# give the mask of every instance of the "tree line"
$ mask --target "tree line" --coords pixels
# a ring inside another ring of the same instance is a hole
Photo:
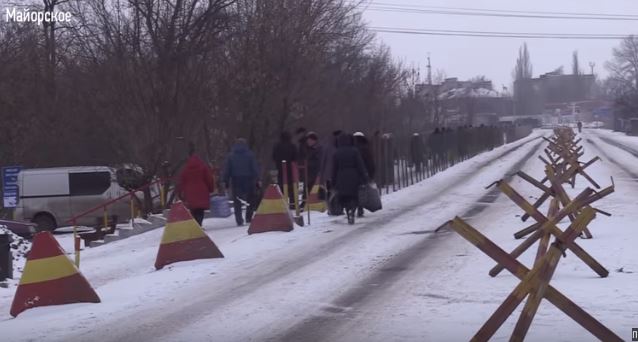
[[[392,132],[399,134],[430,130],[437,124],[429,121],[415,128],[411,118],[428,104],[415,100],[411,72],[391,58],[388,48],[380,44],[367,28],[354,2],[341,0],[27,0],[3,6],[24,6],[44,12],[64,11],[72,14],[71,22],[23,23],[0,20],[0,159],[3,164],[18,164],[30,167],[132,163],[141,166],[146,180],[159,173],[166,161],[176,167],[185,156],[188,141],[195,142],[199,154],[213,164],[221,164],[231,142],[238,137],[245,137],[267,170],[271,147],[282,130],[303,126],[325,135],[335,129]]]

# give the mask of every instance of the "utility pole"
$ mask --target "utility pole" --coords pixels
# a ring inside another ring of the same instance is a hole
[[[431,67],[430,54],[428,53],[427,61],[428,61],[427,67],[428,71],[428,83],[431,88],[432,84],[432,78]]]

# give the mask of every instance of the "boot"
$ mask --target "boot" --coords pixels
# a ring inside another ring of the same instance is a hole
[[[346,211],[348,220],[348,224],[353,225],[354,225],[355,221],[355,214],[353,209],[349,209]]]
[[[357,217],[361,218],[362,217],[364,216],[364,209],[362,207],[358,207],[357,210]]]

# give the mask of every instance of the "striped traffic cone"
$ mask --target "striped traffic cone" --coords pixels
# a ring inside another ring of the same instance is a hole
[[[284,231],[288,232],[293,230],[293,220],[288,210],[288,206],[276,184],[271,184],[266,190],[256,213],[251,222],[248,230],[248,234],[260,233],[272,231]]]
[[[210,258],[221,258],[225,257],[210,238],[193,218],[190,213],[181,202],[172,204],[168,217],[167,224],[164,230],[161,242],[156,259],[155,266],[158,270],[169,264],[176,262]]]
[[[318,176],[310,192],[306,201],[306,210],[309,210],[321,212],[325,212],[327,208],[326,202],[320,199],[319,196],[320,187],[319,182]]]
[[[34,236],[32,248],[28,255],[26,264],[9,313],[14,317],[30,308],[44,306],[86,302],[99,303],[100,299],[89,283],[70,260],[66,256],[63,250],[50,232],[40,232]]]

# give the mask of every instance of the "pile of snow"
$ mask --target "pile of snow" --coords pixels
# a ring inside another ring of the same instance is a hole
[[[25,264],[27,255],[31,248],[31,242],[26,239],[19,236],[15,234],[11,231],[5,228],[0,228],[0,234],[7,234],[10,236],[11,244],[10,242],[11,251],[13,258],[13,279],[10,279],[6,282],[11,286],[15,286],[20,278]],[[0,289],[4,288],[0,286]]]

